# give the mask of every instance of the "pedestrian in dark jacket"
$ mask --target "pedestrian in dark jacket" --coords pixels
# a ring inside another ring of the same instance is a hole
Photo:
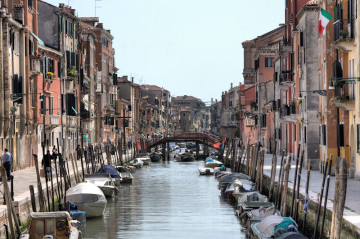
[[[42,162],[42,166],[43,166],[45,170],[46,180],[48,180],[49,181],[51,177],[51,163],[52,155],[51,157],[50,152],[51,151],[47,150],[47,154],[44,155]]]

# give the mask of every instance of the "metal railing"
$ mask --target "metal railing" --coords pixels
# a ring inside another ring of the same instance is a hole
[[[355,35],[355,28],[354,19],[349,19],[351,20],[345,19],[338,19],[340,20],[336,20],[333,25],[334,29],[334,41],[342,40],[346,40],[350,41],[354,39]]]
[[[279,77],[280,81],[280,83],[287,82],[293,82],[293,75],[292,71],[284,71],[282,72],[281,72]]]
[[[343,84],[335,86],[335,95],[334,95],[336,100],[340,100],[345,101],[350,100],[348,101],[355,100],[355,84],[351,84],[343,83]]]

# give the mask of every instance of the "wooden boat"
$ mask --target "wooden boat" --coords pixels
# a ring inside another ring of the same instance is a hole
[[[255,184],[252,182],[248,180],[244,179],[235,179],[232,183],[226,184],[222,184],[224,185],[228,185],[225,187],[223,186],[222,190],[222,194],[226,194],[226,196],[231,200],[233,196],[236,201],[238,197],[241,196],[245,195],[247,193],[256,191],[255,190]],[[234,197],[233,194],[237,195]]]
[[[122,179],[122,183],[132,183],[133,177],[131,173],[129,172],[121,172],[120,175]]]
[[[210,168],[199,168],[198,170],[200,175],[213,175],[214,173],[214,169]]]
[[[137,159],[142,161],[143,163],[143,165],[149,165],[150,163],[151,158],[150,158],[149,154],[145,153],[141,153],[137,155],[136,158]]]
[[[102,216],[104,212],[107,202],[106,198],[104,194],[99,187],[94,184],[86,182],[82,182],[72,187],[66,191],[66,200],[74,202],[77,206],[79,210],[87,212],[86,213],[87,218],[91,217],[95,217]]]
[[[250,178],[250,177],[244,174],[238,173],[233,173],[226,175],[222,177],[219,181],[218,189],[220,190],[225,188],[229,185],[227,184],[231,184],[237,179],[244,179],[248,181],[252,180]]]
[[[76,227],[71,219],[70,214],[65,211],[58,211],[56,212],[34,212],[30,213],[30,220],[29,224],[28,233],[20,236],[21,239],[41,239],[45,238],[70,239],[82,239],[82,234]]]
[[[85,177],[84,181],[87,182],[95,184],[98,188],[99,187],[106,197],[112,197],[118,192],[118,188],[115,186],[114,181],[111,177],[110,174],[98,174],[100,173],[92,175],[90,174],[86,174]]]
[[[280,211],[276,209],[274,205],[273,205],[269,207],[261,207],[257,209],[252,209],[254,210],[247,211],[240,213],[240,211],[238,210],[236,210],[236,214],[237,214],[242,223],[246,222],[246,227],[249,231],[251,227],[251,224],[255,222],[259,222],[263,220],[264,218],[268,216],[275,215],[281,216],[281,215]]]
[[[117,170],[114,166],[110,165],[103,165],[98,171],[98,173],[103,174],[110,174],[111,178],[113,178],[115,186],[119,186],[121,182],[121,178]]]
[[[249,192],[247,193],[246,193],[242,196],[238,198],[237,203],[238,210],[241,212],[259,208],[262,207],[270,207],[274,205],[271,201],[270,203],[268,199],[265,195],[263,195],[258,192]]]
[[[161,154],[156,152],[154,152],[150,154],[150,158],[151,162],[157,162],[161,161]]]

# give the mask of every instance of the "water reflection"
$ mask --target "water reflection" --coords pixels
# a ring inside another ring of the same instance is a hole
[[[231,238],[246,238],[242,232],[242,228],[235,216],[233,208],[220,198],[216,178],[198,175],[197,168],[203,166],[203,162],[181,163],[171,161],[170,163],[154,163],[139,170],[134,175],[133,184],[126,185],[122,184],[118,197],[108,200],[108,204],[104,218],[93,219],[88,221],[84,238],[188,238],[218,238],[222,237]]]

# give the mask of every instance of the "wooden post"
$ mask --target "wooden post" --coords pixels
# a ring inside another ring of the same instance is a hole
[[[12,215],[11,201],[12,202],[10,198],[9,191],[7,187],[7,178],[5,169],[2,166],[0,169],[1,173],[2,181],[4,189],[4,195],[7,208],[8,219],[10,228],[10,231],[12,238],[15,238],[15,232],[13,224],[13,216],[15,220],[15,216],[16,215]]]
[[[297,221],[299,204],[300,185],[301,179],[302,170],[304,158],[304,150],[302,150],[302,152],[300,162],[298,176],[297,182],[298,181],[297,185],[296,196],[296,204],[293,215],[294,215],[294,220]]]
[[[276,145],[275,147],[275,151],[273,155],[272,162],[271,177],[270,181],[269,194],[269,200],[272,200],[273,195],[273,191],[275,182],[276,171],[277,167],[277,160],[276,149]],[[282,154],[282,161],[284,156],[285,151],[283,149]],[[276,143],[277,145],[277,140]]]
[[[75,178],[76,184],[80,183],[79,182],[76,171],[75,162],[74,164],[73,154],[71,154],[70,153],[69,158],[71,161],[73,169],[74,176]],[[69,175],[71,179],[71,174],[69,171]]]
[[[281,195],[283,183],[284,167],[284,158],[282,158],[281,165],[280,164],[280,169],[278,181],[277,194],[276,201],[276,205],[279,210],[280,207]]]
[[[32,208],[33,212],[36,212],[37,211],[36,207],[36,203],[34,189],[33,185],[29,185],[29,187],[31,199]]]
[[[226,154],[224,162],[225,166],[227,166],[228,160],[231,150],[231,143],[229,139],[228,142],[226,144]]]
[[[52,167],[50,163],[50,179],[51,185],[52,201],[52,211],[55,211],[55,198],[54,191],[53,182]]]
[[[313,238],[315,238],[317,234],[317,232],[319,221],[321,208],[323,196],[325,183],[326,178],[327,174],[328,164],[328,160],[326,160],[325,165],[325,171],[323,172],[323,176],[321,189],[319,201],[316,213],[315,225],[314,227]]]
[[[238,153],[238,140],[235,139],[234,151],[233,164],[233,172],[236,172],[237,169],[239,164]]]
[[[308,195],[310,180],[310,175],[311,171],[310,164],[308,161],[307,177],[306,184],[305,192],[307,196]],[[305,213],[304,216],[302,228],[302,231],[304,234],[305,228],[307,217],[307,213]]]
[[[326,186],[324,202],[323,213],[322,218],[322,222],[320,232],[320,238],[322,238],[323,234],[324,222],[325,224],[326,211],[328,195],[330,180],[331,171],[332,163],[332,156],[331,154],[330,159],[328,170]]]
[[[257,172],[258,172],[256,176],[257,176],[257,181],[256,185],[257,189],[261,194],[262,190],[263,176],[263,166],[265,150],[261,150],[259,154],[259,158]]]
[[[80,156],[82,171],[82,175],[84,177],[82,177],[84,181],[85,175],[85,171],[83,159],[83,154],[85,153],[82,147],[80,151],[81,152]]]
[[[293,185],[292,202],[291,206],[290,215],[292,217],[294,217],[293,210],[294,210],[295,198],[295,193],[297,181],[297,177],[299,162],[300,150],[301,144],[299,144],[298,147],[296,162],[295,172],[294,177]]]
[[[250,162],[251,158],[251,154],[252,148],[251,149],[250,144],[247,145],[246,154],[246,158],[247,156],[246,163],[245,174],[249,176],[250,176],[249,173]]]
[[[280,210],[283,216],[286,216],[286,206],[287,198],[288,184],[289,174],[291,163],[291,156],[288,156],[288,158],[285,167],[285,174],[284,183],[284,187],[282,191],[281,210]]]
[[[65,164],[66,162],[67,172],[67,178],[68,182],[67,183],[70,188],[71,186],[71,176],[69,168],[68,159],[66,159]]]
[[[346,197],[347,185],[347,162],[345,158],[338,158],[336,162],[335,177],[336,177],[335,186],[335,192],[334,203],[333,213],[332,215],[331,232],[330,239],[340,239],[342,223],[344,209]]]
[[[105,146],[105,150],[107,159],[107,164],[110,165],[111,165],[112,161],[111,163],[112,159],[111,161],[110,147],[109,144]]]
[[[253,165],[254,163],[252,174],[252,181],[255,181],[256,177],[256,170],[258,162],[259,155],[259,151],[260,145],[258,144],[256,144],[255,149],[255,155]]]
[[[167,145],[167,161],[170,161],[170,142],[168,142]]]
[[[45,173],[45,182],[46,186],[47,200],[48,209],[49,213],[51,211],[50,202],[50,198],[49,191],[48,182],[49,180],[48,175],[46,171],[46,167],[44,167]]]
[[[162,146],[162,150],[163,160],[166,161],[166,143],[163,143]]]
[[[44,203],[44,198],[40,176],[38,164],[38,158],[36,154],[33,154],[33,156],[35,167],[37,178],[37,185],[39,198],[40,212],[44,212],[45,208]]]

